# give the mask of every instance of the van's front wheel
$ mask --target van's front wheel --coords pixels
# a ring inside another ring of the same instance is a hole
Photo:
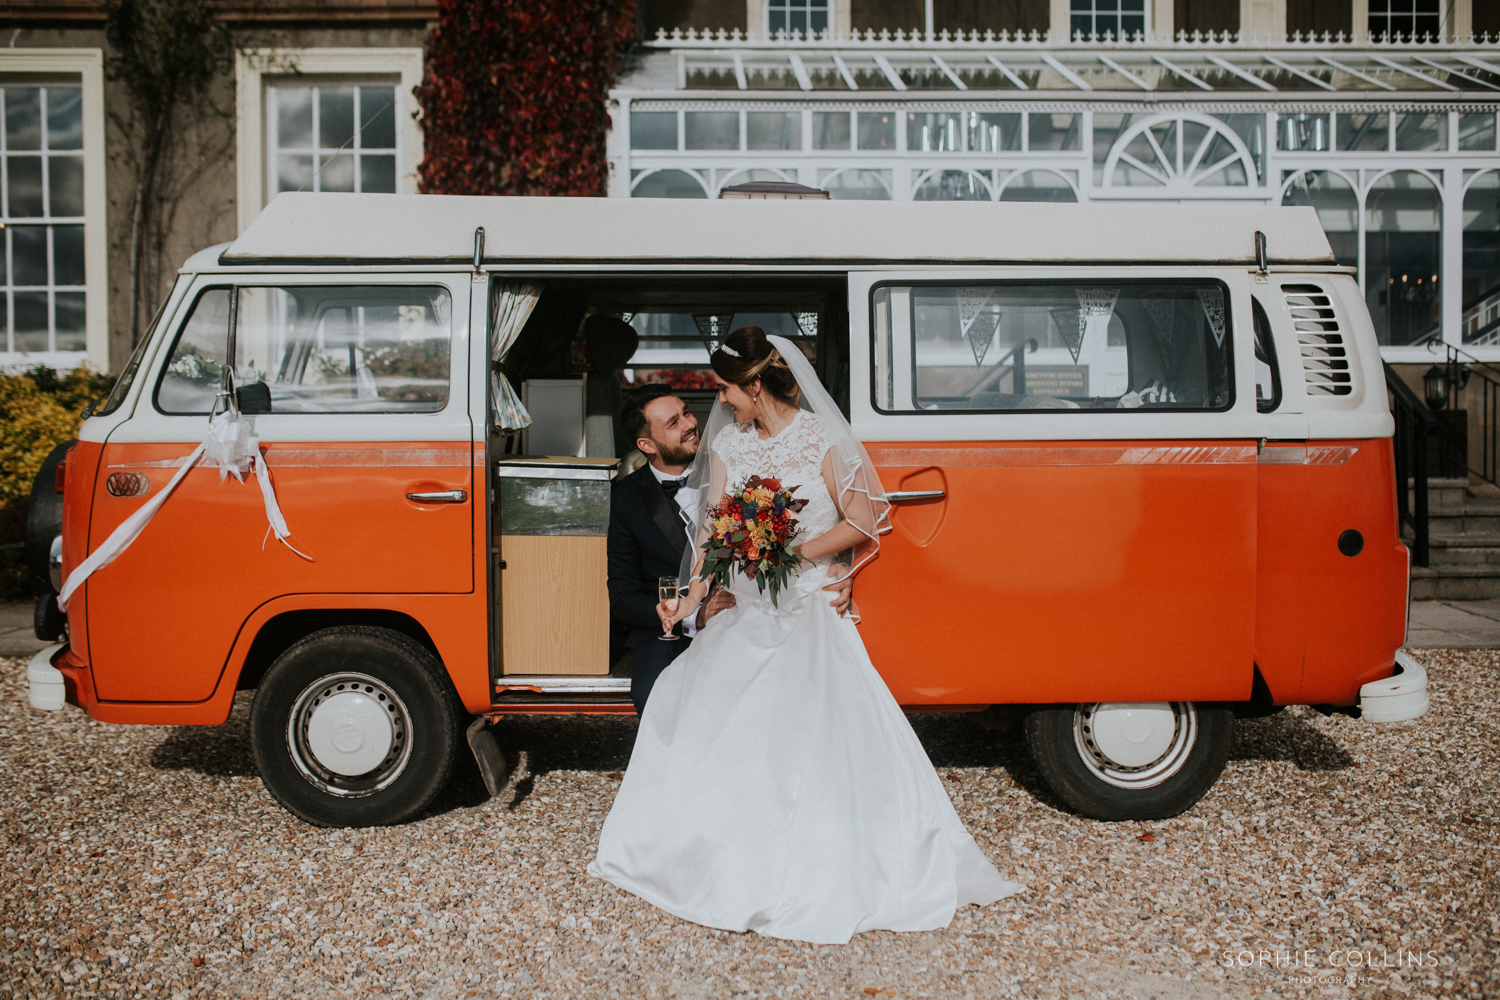
[[[1045,707],[1027,715],[1026,738],[1045,782],[1066,804],[1084,816],[1104,820],[1156,820],[1179,814],[1197,802],[1217,779],[1227,761],[1233,738],[1233,710],[1209,704],[1161,703],[1104,703]]]
[[[303,820],[320,826],[359,827],[400,823],[425,808],[448,781],[456,759],[462,706],[433,654],[408,637],[389,630],[362,626],[344,626],[319,631],[292,645],[271,665],[258,687],[251,711],[252,747],[264,785],[278,802]]]

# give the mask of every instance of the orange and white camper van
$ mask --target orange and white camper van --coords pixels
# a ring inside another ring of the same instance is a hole
[[[127,549],[74,592],[63,616],[51,594],[38,605],[38,633],[57,642],[30,665],[33,703],[70,701],[101,722],[211,726],[226,721],[236,690],[253,689],[252,744],[266,788],[298,817],[329,826],[398,822],[421,811],[449,777],[465,732],[490,782],[505,772],[488,726],[521,713],[630,713],[628,659],[611,639],[604,550],[612,481],[631,457],[617,421],[622,386],[668,380],[693,405],[707,405],[707,344],[747,321],[797,340],[867,446],[895,506],[881,553],[856,579],[862,636],[894,696],[911,710],[978,712],[1020,722],[1045,780],[1069,806],[1096,818],[1157,818],[1189,808],[1217,778],[1230,750],[1234,720],[1304,703],[1394,722],[1426,711],[1425,674],[1403,653],[1409,555],[1398,534],[1390,415],[1374,332],[1352,270],[1338,266],[1312,210],[1201,206],[552,199],[283,194],[235,242],[194,255],[110,395],[41,473],[31,523],[56,587],[177,474],[217,408],[234,407],[252,429],[291,538],[269,544],[263,491],[204,464],[190,470]]]

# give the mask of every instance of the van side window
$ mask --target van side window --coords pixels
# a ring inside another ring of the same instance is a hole
[[[444,408],[450,395],[451,295],[441,286],[354,285],[293,285],[277,287],[238,287],[234,371],[242,411],[249,413],[435,412]],[[167,413],[208,414],[219,385],[228,341],[229,289],[209,289],[199,299],[178,340],[157,392],[158,407]]]
[[[1262,413],[1274,411],[1281,403],[1282,392],[1273,336],[1269,319],[1259,300],[1252,296],[1252,307],[1256,364],[1257,410]]]
[[[1224,410],[1233,405],[1232,350],[1228,289],[1217,281],[1121,282],[1079,282],[885,286],[874,290],[875,406],[886,411],[1021,411],[1092,409],[1122,410],[1143,409]]]

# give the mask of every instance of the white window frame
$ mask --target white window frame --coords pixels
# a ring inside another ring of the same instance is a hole
[[[0,74],[76,75],[81,86],[83,139],[85,258],[85,350],[81,352],[0,352],[0,369],[19,369],[41,364],[65,370],[83,363],[100,372],[109,371],[108,281],[108,235],[106,229],[106,178],[105,123],[102,50],[81,48],[0,49]]]
[[[397,193],[414,194],[418,189],[417,169],[422,157],[422,133],[420,124],[410,112],[416,107],[412,91],[422,81],[423,53],[421,48],[291,48],[252,50],[236,54],[237,111],[237,198],[238,232],[244,232],[268,201],[266,86],[269,79],[303,75],[314,85],[319,77],[397,76]]]
[[[1173,33],[1173,5],[1169,2],[1158,3],[1154,0],[1144,0],[1145,32],[1149,38],[1170,40]],[[1071,38],[1071,0],[1049,0],[1050,39],[1059,42],[1068,42]]]
[[[394,93],[388,109],[393,111],[400,100],[396,85],[388,79],[317,77],[295,77],[276,80],[265,88],[267,113],[266,184],[268,192],[278,186],[278,158],[283,154],[310,156],[314,166],[310,180],[297,190],[322,191],[325,169],[336,154],[350,159],[353,186],[362,190],[364,157],[372,152],[366,145],[368,132],[361,128],[355,128],[349,141],[341,147],[322,141],[319,110],[328,93],[337,90],[358,91],[358,110],[351,106],[350,113],[370,122],[380,111],[380,105],[371,103],[370,90],[390,88]],[[312,126],[320,134],[317,146],[283,147],[278,139],[283,99],[287,91],[304,88],[310,92],[313,111]],[[392,117],[392,146],[374,149],[374,155],[391,155],[393,159],[399,159],[404,147]],[[394,189],[396,168],[392,163],[392,185]]]

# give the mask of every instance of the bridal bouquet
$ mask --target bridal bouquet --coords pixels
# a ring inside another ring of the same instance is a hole
[[[809,501],[792,497],[798,486],[784,487],[778,479],[750,476],[742,485],[725,494],[707,513],[708,537],[703,544],[705,555],[702,578],[727,587],[732,570],[738,568],[750,579],[755,580],[762,594],[768,592],[774,606],[789,577],[796,572],[800,559],[790,551],[789,542],[798,522],[792,515],[801,511]]]

